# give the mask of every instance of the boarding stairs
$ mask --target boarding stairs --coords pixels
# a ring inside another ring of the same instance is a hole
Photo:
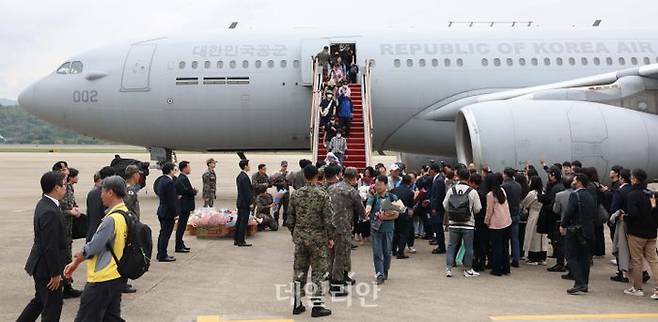
[[[351,98],[353,106],[353,116],[347,141],[347,151],[343,166],[348,167],[354,167],[362,172],[370,163],[372,148],[372,111],[370,101],[370,78],[371,64],[366,61],[366,67],[360,75],[361,82],[356,84],[349,84],[351,92]],[[328,151],[324,146],[324,128],[320,128],[320,109],[319,105],[322,98],[322,75],[316,63],[314,66],[314,73],[319,71],[319,75],[315,75],[313,87],[313,97],[311,123],[311,140],[313,155],[313,160],[325,160]]]

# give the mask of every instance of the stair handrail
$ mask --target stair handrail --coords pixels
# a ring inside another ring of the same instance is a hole
[[[372,146],[373,130],[372,105],[371,102],[371,88],[373,59],[366,59],[364,71],[362,74],[362,97],[364,125],[364,133],[365,153],[366,167],[371,165]]]
[[[312,154],[312,160],[317,161],[319,150],[319,144],[320,110],[320,103],[322,96],[322,68],[320,68],[317,57],[313,57],[311,61],[313,74],[312,96],[310,124],[310,139]]]

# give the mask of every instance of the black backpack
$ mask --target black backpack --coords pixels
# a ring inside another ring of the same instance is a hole
[[[469,194],[473,189],[469,187],[464,193],[458,193],[456,187],[453,187],[451,196],[449,197],[447,210],[448,214],[448,220],[456,222],[467,222],[471,219],[471,214]]]
[[[139,278],[149,269],[152,253],[152,238],[151,230],[149,226],[140,222],[134,214],[117,209],[116,213],[120,213],[125,219],[127,227],[127,238],[121,259],[119,260],[114,252],[112,247],[108,244],[107,246],[117,264],[118,272],[122,277],[134,280]]]

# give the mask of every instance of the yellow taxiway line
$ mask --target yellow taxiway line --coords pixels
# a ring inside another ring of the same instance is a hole
[[[658,313],[612,313],[608,314],[568,314],[546,315],[512,315],[490,316],[490,321],[527,321],[574,320],[589,320],[612,319],[658,319]]]
[[[290,319],[257,319],[253,320],[232,320],[229,322],[294,322],[294,320]],[[196,322],[219,322],[221,321],[218,315],[209,315],[205,316],[198,316]]]

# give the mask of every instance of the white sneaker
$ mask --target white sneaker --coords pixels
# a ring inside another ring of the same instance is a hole
[[[475,277],[480,276],[480,274],[472,269],[471,269],[464,271],[464,276],[467,277]]]
[[[611,264],[616,266],[617,264],[617,260],[615,259],[614,259],[610,260],[610,262]]]
[[[452,269],[446,269],[446,277],[450,277],[449,278],[453,276],[451,270]]]
[[[526,265],[535,266],[537,266],[541,263],[534,261],[528,261],[527,263],[526,261]]]
[[[415,254],[417,252],[415,248],[411,247],[407,247],[407,251],[412,254]]]
[[[540,262],[540,265],[545,266],[547,266],[547,261],[544,260]]]
[[[644,296],[644,292],[640,289],[636,289],[633,287],[630,288],[625,290],[624,291],[625,294],[635,296],[640,297]]]
[[[653,300],[658,300],[658,291],[654,291],[654,292],[651,296],[650,298]]]

